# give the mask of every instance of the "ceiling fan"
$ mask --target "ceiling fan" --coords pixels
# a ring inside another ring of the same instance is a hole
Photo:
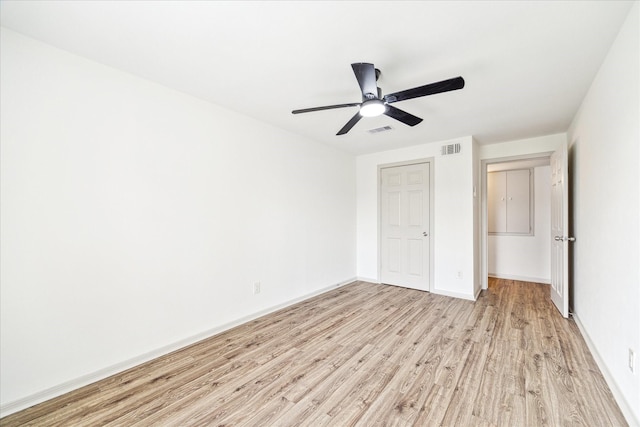
[[[465,84],[463,77],[458,77],[405,90],[382,96],[381,90],[377,85],[377,80],[380,74],[380,70],[376,69],[372,63],[353,63],[351,65],[362,93],[362,103],[349,103],[293,110],[292,114],[297,114],[323,110],[359,106],[359,110],[336,135],[344,135],[363,117],[373,117],[383,114],[410,126],[416,126],[422,119],[395,107],[389,104],[397,102],[424,96],[455,90],[462,89]]]

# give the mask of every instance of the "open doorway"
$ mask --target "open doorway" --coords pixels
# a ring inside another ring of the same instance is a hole
[[[551,278],[550,256],[551,236],[550,153],[536,154],[483,160],[481,164],[482,184],[482,204],[481,250],[482,289],[488,289],[488,277],[550,284]]]

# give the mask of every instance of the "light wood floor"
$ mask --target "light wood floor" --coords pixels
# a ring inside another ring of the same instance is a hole
[[[2,426],[35,425],[58,426],[111,425],[214,426],[385,426],[389,425],[422,426],[620,426],[627,425],[574,322],[561,318],[549,300],[547,285],[491,279],[490,286],[475,303],[397,287],[356,282],[243,325],[156,360],[0,420]]]

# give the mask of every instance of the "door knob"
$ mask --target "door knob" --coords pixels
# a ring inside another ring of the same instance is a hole
[[[423,232],[423,236],[427,237],[428,235],[428,233],[427,232]]]
[[[563,238],[560,236],[555,236],[554,239],[556,241],[563,241]]]

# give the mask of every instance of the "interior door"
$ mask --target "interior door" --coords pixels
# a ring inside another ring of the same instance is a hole
[[[430,212],[430,180],[429,162],[410,165],[391,167],[381,169],[380,203],[380,282],[384,283],[428,291],[430,276],[429,254],[430,242],[429,216]]]
[[[568,244],[575,239],[568,236],[569,225],[568,220],[568,195],[567,168],[568,164],[566,143],[562,147],[551,155],[551,277],[551,285],[550,294],[553,302],[564,317],[568,317],[569,311]]]

